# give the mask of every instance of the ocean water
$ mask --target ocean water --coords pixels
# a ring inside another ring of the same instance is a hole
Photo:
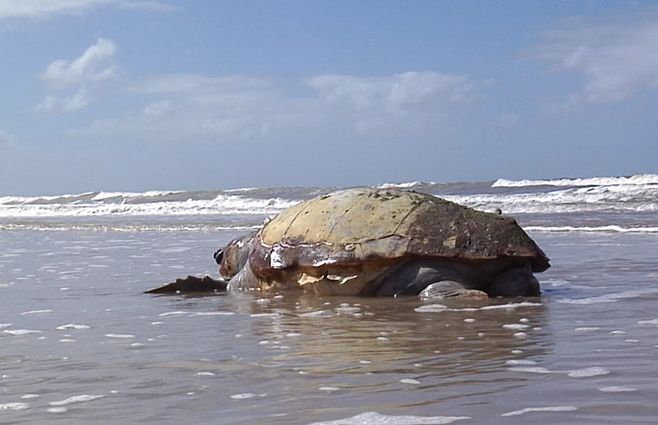
[[[652,424],[658,422],[658,224],[658,175],[628,177],[447,183],[417,182],[381,185],[429,192],[485,211],[498,208],[515,217],[552,259],[552,269],[537,275],[543,287],[542,297],[470,303],[425,301],[415,298],[317,298],[287,294],[265,297],[255,293],[201,297],[144,295],[142,291],[188,274],[217,274],[211,252],[232,238],[259,226],[267,216],[333,188],[256,188],[184,192],[107,193],[101,192],[33,197],[0,197],[0,421],[4,424],[428,424],[560,423],[579,424]]]

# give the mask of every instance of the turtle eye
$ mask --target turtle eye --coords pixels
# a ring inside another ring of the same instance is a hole
[[[223,257],[224,254],[223,249],[219,248],[215,253],[214,251],[213,258],[214,258],[216,263],[219,264],[221,264]]]

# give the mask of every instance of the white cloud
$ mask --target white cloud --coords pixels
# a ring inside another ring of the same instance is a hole
[[[380,77],[365,77],[338,75],[325,75],[308,78],[305,82],[318,93],[320,97],[330,102],[346,103],[357,109],[382,108],[393,111],[407,108],[411,106],[438,100],[453,102],[459,102],[468,100],[472,97],[473,85],[465,76],[459,76],[447,75],[434,72],[408,72],[400,74]]]
[[[123,136],[136,135],[143,139],[166,139],[177,138],[185,140],[196,137],[238,139],[295,139],[333,134],[337,137],[352,134],[381,138],[422,133],[433,134],[447,130],[446,122],[454,118],[474,97],[474,83],[464,76],[453,76],[430,72],[409,72],[396,75],[374,77],[342,75],[322,75],[283,84],[268,78],[241,76],[209,76],[190,74],[181,74],[154,76],[133,84],[128,89],[132,98],[136,94],[144,96],[144,106],[130,114],[100,121],[81,131],[116,136],[118,132]]]
[[[194,74],[170,74],[150,77],[135,84],[130,88],[130,92],[157,97],[142,109],[141,113],[115,121],[105,121],[100,126],[105,129],[116,126],[124,131],[153,133],[159,131],[166,137],[178,134],[187,134],[197,136],[227,136],[243,138],[259,137],[275,128],[284,127],[289,116],[295,114],[294,99],[279,95],[271,79],[245,76],[206,76]]]
[[[78,57],[72,60],[59,59],[51,62],[40,76],[42,80],[48,82],[51,88],[60,90],[71,90],[68,95],[60,93],[58,95],[50,94],[35,106],[34,110],[43,112],[54,111],[74,112],[84,108],[90,104],[90,90],[102,82],[115,77],[117,68],[116,59],[117,47],[111,40],[100,38],[90,46]]]
[[[112,77],[116,75],[115,57],[117,50],[116,45],[110,40],[99,38],[96,43],[87,48],[79,57],[70,61],[61,59],[51,62],[46,69],[41,75],[42,79],[51,83],[57,86],[65,86],[69,85],[80,84],[91,81],[101,81]]]
[[[55,96],[49,95],[46,98],[35,106],[35,110],[38,111],[50,111],[54,110],[57,104],[57,99]]]
[[[69,14],[80,14],[102,6],[126,9],[136,9],[159,10],[163,11],[176,10],[177,8],[164,2],[153,0],[149,1],[133,0],[0,0],[0,19],[7,18],[48,18],[56,15]]]
[[[466,76],[441,74],[434,72],[407,72],[390,76],[368,77],[341,75],[322,75],[306,79],[305,83],[315,91],[320,100],[330,105],[335,109],[334,113],[344,115],[346,119],[351,120],[356,129],[361,133],[385,130],[396,127],[409,131],[421,130],[429,126],[443,115],[450,114],[450,109],[455,105],[467,103],[474,99],[475,86]]]
[[[0,149],[6,148],[12,144],[14,140],[14,136],[0,129]]]
[[[560,70],[579,73],[585,77],[585,83],[581,92],[572,94],[568,103],[608,101],[619,101],[630,97],[645,90],[658,88],[658,19],[654,19],[618,24],[579,26],[568,27],[546,33],[542,44],[535,48],[534,55],[537,59],[545,62]]]
[[[505,113],[500,117],[499,121],[499,125],[503,128],[512,128],[518,125],[520,120],[518,115],[513,113]]]
[[[271,79],[242,76],[224,76],[214,77],[192,74],[173,74],[150,77],[135,83],[128,89],[131,96],[139,94],[145,97],[145,106],[139,111],[115,118],[98,121],[85,131],[95,133],[109,134],[118,132],[127,135],[136,135],[158,139],[201,137],[219,137],[256,138],[272,132],[276,132],[291,125],[289,121],[298,119],[300,114],[299,107],[300,100],[291,95],[279,93]]]
[[[147,118],[159,117],[165,114],[170,110],[172,105],[170,101],[156,101],[146,106],[142,111],[142,117]]]
[[[37,111],[47,112],[60,110],[66,112],[73,112],[85,108],[90,103],[90,99],[86,89],[84,87],[80,87],[75,93],[70,96],[66,96],[59,98],[55,96],[51,95],[46,96],[43,101],[37,104],[34,109]]]
[[[61,102],[62,111],[71,112],[79,110],[87,106],[90,101],[87,92],[84,88],[79,88],[74,95],[67,97],[63,98]]]
[[[224,93],[254,91],[271,89],[274,83],[268,78],[263,78],[244,76],[224,76],[212,77],[194,74],[170,74],[151,77],[132,87],[132,91],[143,93],[158,94],[168,94],[191,95],[206,93]]]

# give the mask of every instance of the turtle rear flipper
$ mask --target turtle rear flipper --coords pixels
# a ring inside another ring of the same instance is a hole
[[[188,293],[219,292],[225,292],[227,287],[227,282],[223,280],[216,280],[208,276],[198,277],[189,275],[185,278],[180,278],[173,282],[160,287],[155,288],[145,291],[145,293],[156,294]]]
[[[471,299],[475,300],[480,299],[488,299],[487,293],[479,290],[468,289],[458,282],[447,280],[437,282],[429,285],[419,294],[422,299],[435,299],[456,298]]]

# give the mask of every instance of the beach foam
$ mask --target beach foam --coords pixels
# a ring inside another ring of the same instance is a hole
[[[560,373],[556,371],[552,371],[544,367],[521,366],[516,366],[508,368],[508,370],[512,371],[529,373],[544,374]]]
[[[607,387],[602,387],[598,388],[599,391],[604,392],[632,392],[637,391],[637,389],[632,387],[624,386],[605,386]]]
[[[587,368],[574,370],[567,372],[567,376],[574,378],[580,378],[597,376],[606,375],[610,373],[610,371],[604,368],[598,367],[591,367]]]
[[[230,396],[231,399],[240,400],[248,399],[252,398],[257,397],[257,394],[253,393],[237,393],[239,394],[234,394]]]
[[[566,298],[557,300],[557,302],[562,303],[580,305],[604,303],[611,303],[626,299],[630,299],[640,297],[647,295],[653,295],[658,294],[658,289],[654,288],[648,288],[644,289],[632,290],[622,292],[578,299],[574,299]]]
[[[96,400],[104,397],[104,395],[90,395],[85,394],[81,395],[72,396],[64,400],[48,402],[50,406],[64,406],[69,404],[78,403]]]
[[[87,325],[70,323],[71,324],[67,324],[56,327],[57,330],[77,330],[88,329],[91,327]]]
[[[10,402],[12,403],[8,403],[0,404],[0,411],[7,410],[24,410],[29,408],[29,404],[20,402]]]
[[[384,415],[377,412],[367,412],[348,418],[335,420],[331,421],[315,422],[309,425],[426,425],[432,425],[449,424],[460,420],[471,419],[470,417],[458,416],[394,416]]]
[[[493,310],[510,310],[518,308],[542,306],[542,303],[526,302],[520,302],[516,303],[496,304],[480,307],[447,308],[447,306],[440,304],[428,304],[415,308],[414,311],[422,313],[445,312],[471,312]]]
[[[19,329],[11,330],[7,329],[2,332],[5,334],[7,334],[15,336],[20,336],[27,335],[35,333],[41,333],[41,331],[39,330]]]
[[[30,315],[35,315],[52,313],[53,311],[54,310],[46,309],[42,309],[40,310],[33,310],[27,311],[20,313],[21,316]]]
[[[109,338],[122,339],[130,339],[135,338],[135,336],[131,334],[119,334],[109,333],[104,335]]]
[[[528,413],[547,412],[555,412],[574,411],[578,408],[574,406],[548,406],[546,407],[531,407],[509,412],[504,413],[500,416],[508,417],[509,416],[515,416],[524,414]]]

